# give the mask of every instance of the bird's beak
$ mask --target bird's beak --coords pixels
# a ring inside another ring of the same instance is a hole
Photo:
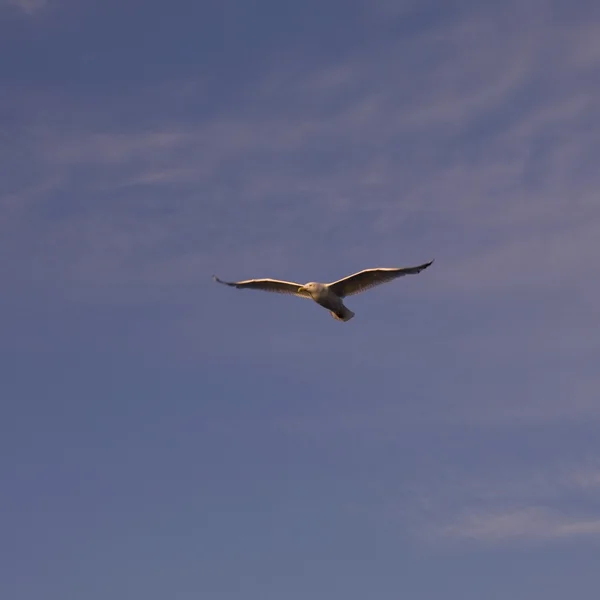
[[[300,286],[297,291],[300,293],[304,291],[305,291],[305,290],[304,286]]]

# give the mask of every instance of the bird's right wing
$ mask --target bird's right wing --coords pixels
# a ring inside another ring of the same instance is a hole
[[[299,292],[298,290],[302,285],[298,283],[265,278],[266,279],[253,279],[235,282],[230,282],[224,281],[213,275],[214,280],[222,284],[241,289],[254,289],[278,293],[294,295],[305,298],[312,298],[308,292]]]

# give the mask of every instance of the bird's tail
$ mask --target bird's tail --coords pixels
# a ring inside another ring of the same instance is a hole
[[[334,319],[345,322],[351,320],[355,315],[355,313],[345,307],[341,307],[343,308],[336,312],[330,311],[331,314]]]

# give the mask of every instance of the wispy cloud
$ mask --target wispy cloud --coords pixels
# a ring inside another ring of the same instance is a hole
[[[439,483],[428,491],[413,489],[413,506],[405,514],[415,536],[422,542],[434,545],[466,541],[489,544],[563,540],[600,535],[600,515],[590,500],[595,497],[600,486],[600,470],[597,459],[578,465],[565,465],[523,473],[522,477],[508,476],[504,478],[471,479],[458,477],[454,482]]]
[[[14,7],[18,9],[27,15],[32,16],[38,13],[45,8],[48,3],[48,0],[2,0],[3,4]]]
[[[463,515],[454,522],[437,529],[435,533],[441,537],[486,543],[495,543],[521,541],[538,541],[569,540],[575,538],[600,536],[600,516],[594,517],[587,517],[579,515],[567,515],[542,507],[533,506],[513,511],[502,512],[475,513]]]
[[[82,100],[51,88],[16,89],[7,101],[21,118],[14,120],[14,143],[0,151],[7,167],[7,194],[0,199],[10,214],[0,244],[4,252],[23,259],[29,278],[52,282],[58,293],[114,300],[166,285],[188,287],[191,274],[208,285],[213,271],[229,276],[336,277],[370,265],[437,258],[435,275],[419,281],[419,289],[450,301],[504,302],[506,319],[501,326],[460,331],[438,343],[504,353],[516,334],[520,348],[547,352],[560,331],[562,342],[594,349],[587,323],[593,304],[560,322],[548,330],[545,320],[519,310],[549,293],[561,295],[585,280],[588,298],[600,295],[592,275],[597,268],[591,261],[600,233],[600,213],[595,197],[600,181],[597,168],[600,86],[590,74],[599,61],[593,40],[599,32],[596,24],[566,23],[556,21],[544,10],[531,11],[519,4],[519,17],[499,23],[492,8],[463,13],[402,38],[387,36],[364,52],[308,68],[288,56],[286,65],[261,72],[239,95],[239,102],[206,112],[190,110],[210,92],[194,78],[168,86],[161,80],[140,95],[110,90],[110,102],[101,95]],[[386,292],[393,302],[405,293],[406,286],[395,286]],[[335,255],[325,264],[321,257],[335,247]],[[548,314],[559,309],[553,304],[544,306]],[[144,98],[161,98],[146,107]]]

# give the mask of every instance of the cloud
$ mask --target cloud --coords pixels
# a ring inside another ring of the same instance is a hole
[[[462,477],[439,481],[428,491],[418,485],[412,488],[412,507],[405,515],[415,537],[423,543],[436,545],[468,541],[490,545],[510,543],[566,540],[600,535],[600,515],[595,508],[594,499],[600,486],[600,469],[597,458],[578,464],[560,464],[556,466],[508,475],[475,479]]]
[[[496,543],[512,541],[546,541],[567,540],[575,538],[600,536],[600,516],[596,517],[575,516],[562,514],[543,507],[531,506],[514,511],[504,512],[475,513],[463,515],[454,522],[436,530],[437,536],[452,538],[456,540],[467,540],[485,543]]]
[[[32,16],[38,13],[44,9],[47,5],[48,1],[46,0],[3,0],[3,4],[14,7],[20,10],[26,14]]]
[[[236,90],[237,101],[202,110],[204,98],[217,93],[193,75],[182,81],[157,81],[137,91],[99,90],[87,98],[51,86],[13,87],[2,100],[11,115],[11,142],[0,153],[8,174],[0,204],[8,216],[1,223],[0,250],[19,259],[29,282],[45,285],[48,296],[127,304],[170,289],[200,292],[214,271],[232,277],[267,275],[296,278],[333,278],[373,264],[409,263],[436,257],[433,275],[355,300],[377,320],[376,302],[431,298],[430,315],[452,310],[444,337],[436,341],[439,352],[472,352],[475,363],[494,359],[500,367],[523,355],[552,357],[570,347],[584,359],[595,347],[589,323],[598,294],[592,257],[600,231],[600,212],[596,201],[600,86],[590,73],[599,61],[593,41],[599,32],[595,23],[553,21],[546,11],[531,11],[518,4],[519,12],[499,22],[492,8],[455,13],[449,21],[434,21],[404,36],[382,35],[362,53],[348,52],[321,64],[304,64],[291,53],[275,67],[263,69],[248,86]],[[560,414],[574,407],[545,397],[551,383],[528,388],[534,401],[504,408],[500,391],[491,391],[496,410],[477,405],[488,392],[481,381],[465,384],[466,407],[458,416],[510,414],[509,420],[528,415]],[[574,367],[564,383],[565,395],[577,385],[582,395],[595,386],[595,377]],[[577,285],[585,285],[576,310],[562,316],[558,302],[543,302],[550,294],[564,301]],[[409,2],[394,17],[383,2],[378,7],[398,28],[417,9]],[[198,306],[187,314],[191,322],[207,313]]]

